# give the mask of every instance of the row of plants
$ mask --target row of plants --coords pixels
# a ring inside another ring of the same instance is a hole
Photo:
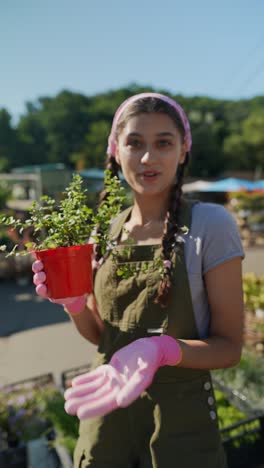
[[[244,301],[246,310],[250,312],[255,312],[260,309],[264,310],[264,276],[259,276],[252,272],[251,273],[247,273],[243,275],[243,281]]]
[[[232,368],[216,370],[212,372],[217,388],[223,389],[218,396],[218,389],[216,392],[219,421],[223,439],[229,462],[232,467],[245,467],[258,465],[259,461],[263,462],[264,457],[263,448],[264,396],[263,392],[264,384],[264,367],[263,354],[264,332],[264,276],[259,276],[254,273],[243,274],[243,281],[245,312],[244,347],[240,363]],[[262,352],[257,353],[258,349]]]
[[[222,439],[224,443],[232,439],[232,447],[239,449],[240,445],[253,444],[260,439],[261,424],[259,418],[248,418],[246,414],[231,404],[224,392],[215,389],[215,397],[216,397],[219,426],[222,435]],[[244,429],[246,426],[246,433],[244,433]],[[244,426],[242,430],[240,426]]]
[[[0,390],[0,450],[6,450],[11,448],[15,449],[25,445],[30,441],[45,437],[50,446],[62,445],[72,454],[78,434],[78,422],[77,417],[72,417],[67,414],[64,409],[64,399],[61,391],[55,385],[52,381],[43,384],[41,378],[36,382],[32,381],[30,385],[17,385],[9,387],[5,387]]]
[[[46,381],[39,377],[28,384],[24,383],[4,387],[0,391],[0,427],[2,435],[2,449],[4,445],[14,447],[33,439],[49,435],[53,429],[56,433],[55,444],[58,443],[66,447],[72,455],[78,432],[78,419],[70,416],[64,411],[64,399],[61,391],[50,378]],[[264,361],[260,358],[256,358],[252,352],[244,350],[239,366],[228,369],[213,371],[213,378],[224,383],[228,389],[232,389],[233,395],[238,395],[253,413],[259,412],[264,406],[263,390],[264,386]],[[231,404],[228,398],[223,392],[216,388],[215,393],[218,411],[219,423],[221,429],[246,419],[247,415],[241,410]],[[239,430],[233,429],[232,436],[236,435]],[[65,386],[69,385],[66,379]],[[75,373],[70,373],[72,378]],[[259,424],[255,422],[255,428]]]
[[[230,207],[242,228],[247,228],[250,230],[261,229],[262,224],[264,224],[264,200],[263,191],[258,192],[238,192],[232,195],[230,202]]]
[[[264,353],[264,276],[259,276],[254,273],[248,273],[243,275],[243,285],[245,309],[244,332],[244,340],[245,346],[253,350],[255,354],[263,357]]]
[[[233,368],[213,371],[213,379],[217,390],[215,391],[217,402],[218,415],[222,438],[228,461],[228,466],[235,468],[250,468],[257,466],[262,466],[264,459],[264,399],[263,395],[264,373],[264,367],[263,358],[256,358],[255,353],[245,348],[239,365]]]
[[[264,210],[264,199],[263,192],[248,192],[242,191],[236,193],[232,195],[232,199],[233,201],[232,205],[235,212],[238,212],[242,210],[248,210],[252,212],[256,212],[259,211]]]
[[[47,384],[38,383],[26,388],[22,385],[19,389],[15,387],[6,387],[0,390],[0,423],[2,448],[13,447],[18,447],[33,439],[44,437],[49,438],[50,444],[56,446],[55,444],[64,445],[72,456],[78,433],[78,419],[67,414],[64,409],[64,399],[61,391],[52,381]],[[219,423],[221,429],[231,425],[239,421],[245,420],[246,415],[230,404],[224,393],[216,389],[215,393],[217,404]],[[233,429],[232,436],[237,434],[239,430]],[[55,432],[55,437],[50,437],[51,432]],[[258,424],[256,421],[254,427],[256,428]]]
[[[264,229],[264,194],[263,190],[258,192],[238,192],[231,195],[228,206],[230,210],[235,218],[240,229],[240,233],[242,242],[245,247],[254,246],[259,246],[263,247],[264,243],[264,239],[263,235]]]
[[[251,350],[245,347],[240,362],[237,366],[226,369],[221,369],[213,371],[213,375],[219,380],[223,382],[226,386],[232,389],[234,395],[241,395],[242,400],[251,408],[252,412],[264,411],[264,395],[263,391],[264,385],[264,364],[263,357],[257,355]]]

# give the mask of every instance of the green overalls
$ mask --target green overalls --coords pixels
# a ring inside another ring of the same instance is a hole
[[[165,366],[158,370],[150,387],[133,403],[127,408],[119,409],[103,417],[94,418],[80,422],[80,436],[76,447],[74,461],[75,468],[226,468],[226,464],[218,427],[215,403],[210,373],[207,371]],[[161,333],[170,335],[176,338],[195,339],[199,338],[196,326],[184,257],[183,242],[174,254],[173,263],[173,289],[170,303],[165,309],[154,303],[160,278],[158,271],[153,266],[153,257],[159,256],[161,251],[160,245],[132,245],[128,258],[121,254],[125,247],[121,245],[116,247],[118,255],[114,261],[110,255],[97,272],[94,289],[99,312],[105,324],[105,330],[99,345],[94,367],[108,362],[114,352],[139,338]],[[138,274],[127,279],[121,279],[117,274],[118,265],[123,262],[131,262],[140,269]],[[112,234],[113,239],[119,239],[123,226],[130,214],[131,208],[122,212],[114,224]],[[190,227],[192,202],[184,202],[180,225]],[[143,267],[147,261],[149,266],[146,272]]]

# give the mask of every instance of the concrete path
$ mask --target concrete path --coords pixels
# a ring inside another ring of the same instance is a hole
[[[60,307],[37,297],[32,286],[19,286],[12,282],[0,282],[0,386],[28,378],[35,377],[44,373],[52,372],[57,383],[60,384],[62,371],[88,364],[95,353],[96,348],[79,335],[69,318]],[[248,250],[243,265],[243,272],[255,271],[259,275],[264,275],[264,249],[257,248]]]
[[[48,373],[53,373],[56,383],[61,386],[61,373],[70,369],[89,364],[96,350],[96,348],[79,335],[72,323],[68,322],[64,322],[32,329],[4,338],[0,338],[0,385],[4,385]]]
[[[264,248],[258,247],[253,247],[251,248],[246,250],[245,253],[245,258],[243,262],[243,271],[244,273],[249,272],[254,272],[258,275],[264,275]]]
[[[20,286],[13,282],[1,281],[0,287],[0,386],[47,373],[52,372],[57,383],[60,384],[62,372],[72,368],[88,364],[97,349],[78,334],[67,314],[63,311],[62,307],[51,303],[37,296],[32,285]]]

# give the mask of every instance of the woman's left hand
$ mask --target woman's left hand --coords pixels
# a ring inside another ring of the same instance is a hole
[[[143,391],[149,387],[158,368],[164,365],[177,365],[181,359],[181,350],[180,346],[176,340],[169,336],[164,335],[162,336],[139,339],[116,352],[113,356],[109,364],[103,365],[92,371],[74,378],[72,382],[72,388],[67,389],[64,396],[66,400],[65,407],[66,412],[72,415],[77,415],[81,420],[97,416],[105,415],[120,407],[125,407],[129,405],[139,397]]]

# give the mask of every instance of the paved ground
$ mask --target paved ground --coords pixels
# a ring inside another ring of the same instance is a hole
[[[61,381],[61,373],[66,370],[86,364],[90,362],[95,351],[95,347],[79,335],[69,318],[60,306],[51,303],[38,297],[35,293],[33,286],[20,286],[11,281],[5,282],[1,281],[0,286],[0,296],[1,300],[0,311],[0,386],[28,378],[34,377],[51,371],[59,385]]]
[[[27,378],[35,377],[44,373],[52,372],[56,380],[60,384],[62,371],[84,365],[90,362],[95,352],[95,348],[80,336],[61,307],[40,299],[35,294],[33,286],[19,286],[13,282],[1,281],[0,286],[0,369],[0,386]],[[253,271],[264,276],[264,249],[257,248],[248,250],[243,265],[243,272]]]
[[[246,250],[245,254],[246,254],[245,258],[243,262],[243,271],[246,272],[254,272],[258,275],[264,275],[264,248],[258,247],[253,247],[251,248]]]

